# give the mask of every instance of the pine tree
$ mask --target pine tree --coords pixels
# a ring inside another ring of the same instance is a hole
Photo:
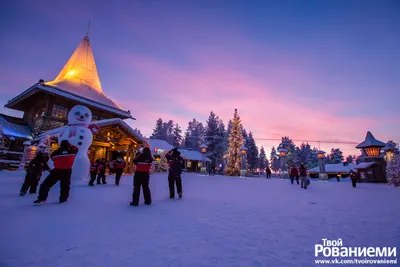
[[[296,147],[292,140],[288,137],[282,137],[282,140],[279,146],[288,150],[288,152],[286,158],[286,162],[288,166],[290,166],[294,164],[297,160],[296,149],[295,149]]]
[[[184,143],[184,147],[187,149],[192,148],[190,133],[187,131],[185,132]]]
[[[348,155],[348,157],[346,157],[346,162],[349,163],[354,163],[355,159],[355,156],[351,155]]]
[[[164,140],[163,131],[163,122],[161,118],[159,118],[156,123],[156,125],[150,138],[153,139],[159,139]]]
[[[194,121],[189,122],[188,125],[187,132],[189,136],[189,139],[184,141],[186,146],[187,144],[189,149],[190,148],[194,150],[199,150],[200,145],[203,143],[204,133],[204,128],[203,124],[199,122],[195,119],[192,120]],[[186,135],[185,138],[186,139]]]
[[[312,152],[310,160],[310,165],[309,163],[310,168],[313,168],[318,166],[318,160],[317,153],[319,150],[318,148],[314,147],[312,150]]]
[[[174,124],[172,120],[167,121],[169,122],[164,122],[163,125],[163,134],[165,137],[165,139],[164,140],[168,142],[171,146],[174,141],[173,133],[174,129]]]
[[[355,162],[358,164],[362,162],[364,162],[364,161],[367,156],[363,150],[361,150],[361,154],[360,155],[356,157]]]
[[[328,158],[328,163],[331,164],[337,164],[343,162],[344,159],[342,151],[339,150],[341,149],[336,149],[332,148],[330,154]]]
[[[243,144],[242,127],[240,118],[238,114],[237,109],[235,109],[234,116],[232,121],[232,125],[231,132],[229,136],[229,142],[227,162],[227,171],[228,175],[233,176],[239,176],[241,167],[241,153],[240,148]]]
[[[275,148],[276,147],[272,147],[270,155],[270,168],[275,172],[277,172],[280,168],[280,164],[279,155],[278,157],[277,152]]]
[[[296,162],[297,166],[300,166],[301,163],[303,163],[307,169],[312,168],[312,156],[313,152],[310,145],[307,143],[302,143],[300,146],[295,148],[296,154],[295,164]]]
[[[173,129],[173,130],[171,138],[172,142],[170,143],[175,147],[179,147],[181,145],[182,141],[182,134],[181,136],[182,131],[178,124],[176,124]]]
[[[388,162],[386,170],[388,179],[389,179],[389,183],[397,187],[398,186],[400,186],[400,155],[394,155],[392,159]]]
[[[207,156],[214,162],[212,163],[216,165],[221,162],[223,157],[224,151],[224,144],[225,132],[224,125],[221,119],[212,111],[211,112],[206,124],[204,142],[208,147],[207,152]]]
[[[260,151],[258,167],[259,167],[260,171],[265,171],[266,167],[268,166],[268,162],[266,158],[266,154],[263,146],[261,146]]]
[[[249,166],[249,168],[253,173],[258,167],[258,152],[259,154],[258,148],[255,143],[252,132],[250,130],[249,134],[248,139],[247,149],[248,147],[247,154],[247,162]]]

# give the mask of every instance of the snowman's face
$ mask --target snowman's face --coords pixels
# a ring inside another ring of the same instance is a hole
[[[68,120],[70,124],[87,124],[89,125],[92,119],[92,115],[90,110],[86,107],[85,106],[77,105],[71,109],[68,115]]]

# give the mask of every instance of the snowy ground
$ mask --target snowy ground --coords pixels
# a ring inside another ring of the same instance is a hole
[[[123,176],[120,188],[113,185],[114,177],[108,176],[109,184],[92,187],[77,183],[72,186],[69,203],[57,204],[59,189],[58,183],[50,193],[47,205],[33,206],[34,195],[18,196],[24,174],[15,172],[0,172],[0,267],[34,266],[43,267],[69,266],[73,267],[88,266],[133,266],[148,267],[171,266],[175,267],[206,266],[230,267],[239,266],[247,267],[258,266],[274,267],[297,266],[314,266],[314,246],[321,243],[321,238],[337,239],[342,237],[344,246],[396,246],[400,249],[400,227],[399,190],[382,184],[361,184],[355,189],[347,182],[313,182],[310,188],[306,190],[290,184],[288,180],[251,178],[246,179],[218,176],[210,177],[186,173],[183,178],[184,200],[168,200],[168,187],[165,173],[151,176],[152,206],[129,207],[132,188],[132,177]]]

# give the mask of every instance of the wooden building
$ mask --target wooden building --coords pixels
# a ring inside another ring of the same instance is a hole
[[[101,127],[99,133],[94,136],[92,145],[90,149],[90,160],[103,157],[109,160],[115,159],[118,155],[125,155],[128,162],[126,172],[132,172],[132,165],[131,161],[137,149],[146,143],[145,139],[128,125],[124,120],[129,119],[135,120],[129,110],[125,110],[104,94],[100,81],[88,36],[85,36],[70,58],[55,79],[51,81],[40,81],[8,101],[5,107],[24,112],[22,121],[31,131],[34,143],[42,140],[48,133],[55,142],[54,149],[57,145],[57,136],[61,128],[68,123],[68,113],[71,108],[79,104],[88,107],[92,113],[94,123]]]

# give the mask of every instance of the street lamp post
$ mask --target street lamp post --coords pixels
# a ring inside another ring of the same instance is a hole
[[[319,179],[323,181],[327,181],[328,180],[328,176],[326,172],[324,161],[325,156],[325,152],[321,150],[320,150],[316,152],[318,160],[319,170]]]
[[[245,177],[247,175],[246,166],[245,158],[247,153],[248,148],[244,145],[243,144],[240,148],[241,154],[241,171],[240,176]]]
[[[364,158],[365,162],[359,164],[356,167],[359,171],[368,181],[373,182],[379,182],[386,183],[386,163],[385,159],[381,155],[381,149],[386,146],[386,144],[376,139],[375,138],[370,131],[368,131],[365,140],[355,147],[363,150],[367,157]]]
[[[280,174],[281,178],[285,178],[286,176],[286,172],[285,174],[286,168],[286,156],[288,152],[288,150],[282,147],[279,147],[278,150],[280,158],[280,168],[281,172]]]
[[[206,144],[202,144],[200,147],[200,148],[202,155],[202,165],[201,172],[205,174],[206,174],[205,159],[205,154],[207,151],[208,146]]]

